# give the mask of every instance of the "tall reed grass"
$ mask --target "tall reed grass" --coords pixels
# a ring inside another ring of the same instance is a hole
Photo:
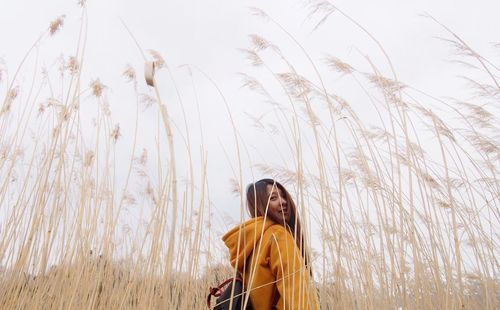
[[[500,146],[498,142],[500,89],[498,79],[499,68],[445,27],[448,42],[460,50],[462,60],[476,67],[472,79],[463,74],[474,96],[466,100],[437,98],[399,80],[388,56],[389,76],[384,76],[379,65],[366,58],[367,68],[358,68],[332,55],[318,60],[286,29],[261,10],[253,10],[300,52],[303,61],[298,65],[287,57],[287,51],[259,35],[250,35],[250,46],[242,51],[254,67],[241,76],[243,85],[259,97],[261,116],[248,116],[255,127],[250,132],[234,119],[239,117],[214,81],[207,74],[191,66],[190,73],[213,84],[226,114],[217,116],[217,122],[228,122],[234,145],[224,147],[233,170],[233,185],[244,214],[243,185],[260,175],[276,177],[294,193],[313,254],[313,270],[322,309],[497,309],[500,304],[499,261],[499,180]],[[193,121],[182,109],[181,120],[169,114],[172,100],[162,97],[162,82],[175,85],[175,75],[156,51],[143,57],[154,61],[158,72],[155,86],[146,90],[141,73],[128,66],[123,75],[135,97],[134,120],[123,125],[114,122],[106,93],[109,88],[98,79],[83,82],[81,72],[85,62],[86,10],[83,4],[80,37],[75,56],[59,58],[59,68],[45,69],[36,61],[32,81],[18,79],[19,72],[28,72],[25,59],[37,59],[33,49],[61,30],[64,19],[56,19],[34,45],[11,77],[2,66],[0,128],[0,305],[1,309],[100,308],[203,309],[208,288],[232,274],[219,236],[230,224],[213,198],[213,184],[221,182],[216,175],[209,175],[209,164],[224,165],[221,160],[212,158],[202,130],[198,134],[190,124],[208,122],[199,110]],[[142,148],[141,113],[145,106],[158,112],[151,149]],[[336,8],[326,2],[314,10],[328,17]],[[340,80],[349,85],[350,93],[331,86]],[[183,107],[187,106],[177,86],[173,86]],[[278,161],[266,160],[268,153],[277,154]],[[375,39],[365,28],[368,38]]]

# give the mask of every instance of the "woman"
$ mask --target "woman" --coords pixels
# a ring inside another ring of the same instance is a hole
[[[295,205],[290,195],[281,184],[271,179],[263,179],[255,183],[251,184],[247,187],[247,202],[249,212],[252,218],[231,230],[222,238],[229,249],[231,264],[242,274],[246,289],[249,293],[249,299],[254,309],[318,309],[316,297],[310,276],[311,272],[309,266],[300,223]]]

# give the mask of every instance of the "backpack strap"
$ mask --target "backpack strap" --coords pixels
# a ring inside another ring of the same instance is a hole
[[[207,297],[207,305],[211,310],[211,296],[218,297],[223,293],[223,288],[230,283],[234,281],[243,283],[242,277],[241,276],[239,272],[238,272],[236,277],[227,279],[216,287],[210,287],[209,293]]]

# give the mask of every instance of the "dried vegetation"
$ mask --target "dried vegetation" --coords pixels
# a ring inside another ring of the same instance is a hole
[[[312,70],[303,73],[288,60],[278,45],[258,35],[250,36],[250,47],[243,50],[250,63],[268,77],[264,80],[242,73],[243,86],[260,95],[271,113],[258,117],[250,116],[257,130],[283,142],[282,153],[291,154],[283,166],[254,162],[254,168],[287,184],[296,195],[301,214],[307,224],[313,256],[313,267],[322,309],[499,309],[500,303],[499,249],[500,205],[499,72],[493,61],[484,58],[448,29],[449,43],[460,52],[460,61],[474,64],[476,78],[465,78],[475,95],[467,100],[440,100],[399,81],[396,75],[383,76],[374,64],[362,70],[332,55],[315,61],[297,40],[262,10],[252,10],[296,45]],[[183,139],[190,155],[189,133],[182,138],[173,126],[159,93],[140,93],[135,69],[127,65],[123,74],[136,93],[135,131],[125,139],[123,129],[135,125],[114,123],[106,96],[107,88],[98,78],[87,84],[79,80],[85,51],[80,41],[77,54],[62,62],[60,77],[66,86],[61,93],[44,100],[34,88],[18,84],[17,74],[26,60],[9,80],[4,63],[0,62],[0,228],[0,309],[164,308],[169,309],[203,309],[208,288],[233,272],[225,265],[210,265],[223,252],[214,228],[205,157],[195,164],[190,157],[187,182],[178,181],[173,139]],[[137,150],[137,118],[142,105],[159,109],[161,135],[167,150]],[[319,16],[318,31],[333,14],[347,15],[326,1],[313,4],[310,16]],[[352,101],[330,85],[331,79],[348,79],[362,96]],[[116,146],[126,142],[132,154],[119,178]],[[65,18],[58,17],[34,45],[60,32]],[[82,98],[96,110],[91,126],[82,122]],[[234,194],[241,195],[242,174],[236,171],[232,186]],[[157,67],[168,68],[159,52],[151,51]],[[43,72],[40,87],[52,88],[48,72]],[[128,226],[126,216],[138,217],[140,225]],[[234,126],[236,146],[245,146]],[[282,65],[276,70],[269,57],[280,59]],[[377,120],[367,123],[366,110]],[[156,170],[147,169],[152,160]],[[84,0],[79,2],[85,15]],[[267,86],[270,79],[278,86]]]

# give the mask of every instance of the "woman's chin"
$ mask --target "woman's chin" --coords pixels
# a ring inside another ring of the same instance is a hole
[[[280,218],[282,222],[288,223],[290,218],[291,217],[287,214],[280,214]]]
[[[273,221],[275,221],[275,222],[280,224],[284,224],[288,222],[288,219],[281,213],[277,213],[279,214],[274,214],[272,217]]]

